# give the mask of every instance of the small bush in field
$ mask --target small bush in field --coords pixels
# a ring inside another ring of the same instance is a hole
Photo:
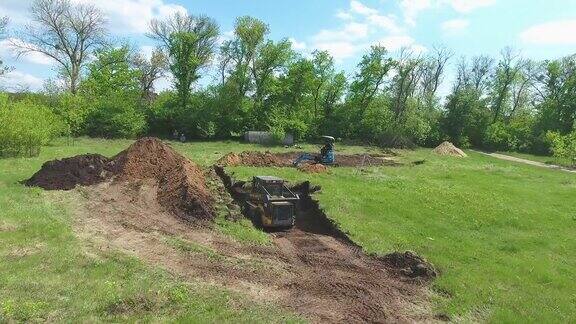
[[[8,100],[7,95],[0,95],[0,157],[13,156],[35,156],[39,154],[40,147],[46,144],[56,137],[68,132],[66,125],[47,107],[28,100],[14,102]]]
[[[133,138],[143,133],[146,127],[146,120],[144,114],[140,112],[136,104],[137,101],[133,98],[128,99],[121,95],[111,94],[108,98],[101,98],[95,103],[93,108],[86,118],[86,133],[91,136],[109,138]]]
[[[554,157],[560,161],[565,161],[569,164],[576,165],[576,131],[575,131],[564,136],[556,132],[548,132],[546,137],[551,144],[552,150]]]

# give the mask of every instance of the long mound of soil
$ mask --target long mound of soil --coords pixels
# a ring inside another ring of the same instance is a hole
[[[462,157],[467,157],[467,154],[460,149],[455,146],[450,142],[445,141],[433,150],[433,152],[439,155],[447,156]]]
[[[24,182],[26,186],[37,186],[49,190],[71,190],[77,185],[81,185],[86,186],[95,184],[104,181],[110,174],[109,159],[99,154],[86,154],[73,157],[50,161],[43,164],[41,169],[29,179]]]
[[[112,178],[117,182],[136,182],[146,179],[154,179],[158,185],[157,196],[158,202],[165,208],[177,215],[188,220],[197,219],[210,219],[214,217],[213,199],[206,186],[203,172],[198,166],[175,151],[169,146],[156,138],[142,138],[111,159],[96,154],[82,155],[61,160],[50,161],[44,164],[40,170],[24,183],[28,186],[37,186],[49,190],[71,190],[77,185],[87,186],[96,184]]]
[[[301,171],[307,173],[324,173],[328,172],[328,168],[325,165],[321,164],[304,164],[299,167],[300,172]]]
[[[237,166],[241,165],[245,166],[268,167],[288,167],[292,166],[292,162],[300,156],[304,152],[273,153],[269,152],[246,151],[241,153],[229,153],[217,161],[217,165],[222,166]],[[353,167],[376,166],[380,166],[384,165],[391,166],[396,166],[400,164],[388,156],[382,155],[358,154],[347,155],[343,154],[337,154],[335,166]]]

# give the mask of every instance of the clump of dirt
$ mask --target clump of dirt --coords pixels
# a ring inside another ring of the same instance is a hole
[[[242,160],[239,154],[231,152],[222,157],[218,160],[216,164],[218,165],[225,166],[234,166],[242,164]]]
[[[431,264],[421,257],[410,251],[403,252],[405,253],[396,252],[380,257],[380,260],[390,267],[397,270],[402,275],[412,278],[418,278],[426,280],[429,280],[436,277],[437,273],[432,264]]]
[[[246,166],[267,167],[289,167],[293,165],[292,162],[298,158],[304,152],[273,153],[269,152],[246,151],[238,154],[234,153],[230,153],[218,160],[217,165],[225,167],[242,165]],[[336,154],[336,162],[333,166],[356,167],[379,166],[395,166],[402,165],[391,157],[381,154],[354,154],[350,155],[340,154]]]
[[[59,160],[48,161],[42,165],[41,169],[30,178],[23,183],[28,186],[34,186],[41,187],[48,190],[71,190],[77,185],[89,186],[103,181],[110,176],[110,167],[108,158],[98,154],[85,154]]]
[[[214,217],[213,199],[207,188],[202,170],[195,164],[178,153],[169,146],[158,139],[149,137],[140,139],[111,159],[96,154],[84,155],[48,162],[32,177],[24,183],[29,186],[38,186],[48,190],[69,190],[78,185],[87,186],[96,184],[113,178],[115,182],[136,182],[146,179],[153,179],[157,184],[157,200],[163,207],[182,218],[190,220],[197,219],[210,219]]]
[[[321,164],[304,164],[299,167],[300,172],[301,171],[307,173],[327,173],[328,171],[328,169],[325,165]]]
[[[433,152],[439,155],[447,156],[462,157],[467,157],[467,154],[460,149],[453,145],[451,142],[445,141],[433,150]]]

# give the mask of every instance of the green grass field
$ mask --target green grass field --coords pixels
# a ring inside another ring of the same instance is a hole
[[[401,151],[403,161],[427,160],[423,165],[373,168],[363,171],[353,168],[335,168],[330,174],[308,175],[294,169],[237,167],[229,169],[239,178],[247,179],[256,174],[279,175],[293,181],[310,180],[324,189],[316,196],[329,215],[367,251],[382,254],[397,250],[414,250],[435,264],[442,274],[433,284],[437,310],[449,314],[454,320],[500,322],[576,322],[576,225],[576,175],[499,160],[471,152],[467,160],[435,156],[429,150]],[[161,270],[148,267],[139,261],[121,254],[95,255],[84,252],[82,243],[73,234],[67,204],[38,189],[25,188],[17,182],[30,176],[45,160],[91,152],[114,155],[132,142],[79,139],[70,144],[64,141],[43,149],[39,158],[0,159],[0,321],[21,320],[81,320],[85,321],[154,320],[271,322],[296,319],[267,305],[250,303],[237,294],[204,283],[184,281]],[[209,165],[226,152],[249,150],[284,150],[230,142],[172,144],[180,152],[203,165]],[[253,244],[266,244],[265,238],[246,223],[233,224],[220,220],[219,227],[223,232]],[[341,152],[359,152],[366,149],[359,147],[336,147]],[[304,146],[309,150],[316,150],[315,146]]]

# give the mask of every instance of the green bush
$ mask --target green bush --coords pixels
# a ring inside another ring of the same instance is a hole
[[[46,144],[57,137],[68,133],[68,129],[64,122],[48,108],[42,105],[36,104],[29,100],[15,101],[9,101],[6,95],[0,94],[0,131],[0,156],[4,157],[9,156],[38,156],[41,146]]]
[[[568,164],[576,167],[576,131],[574,131],[566,135],[562,135],[557,132],[548,132],[546,136],[548,140],[551,144],[553,155],[561,164]]]
[[[59,95],[56,104],[54,105],[53,110],[69,127],[71,135],[75,136],[84,135],[85,133],[86,119],[92,107],[88,103],[89,101],[81,95],[77,95],[66,92]]]
[[[86,131],[88,135],[97,137],[112,138],[133,138],[143,133],[146,128],[146,120],[144,114],[140,112],[137,106],[137,100],[130,98],[126,98],[122,95],[116,95],[111,93],[109,97],[100,98],[94,105],[87,117],[86,122]]]
[[[502,122],[497,122],[490,125],[487,129],[485,135],[484,144],[488,149],[504,151],[514,150],[516,146],[516,142],[507,125]]]

